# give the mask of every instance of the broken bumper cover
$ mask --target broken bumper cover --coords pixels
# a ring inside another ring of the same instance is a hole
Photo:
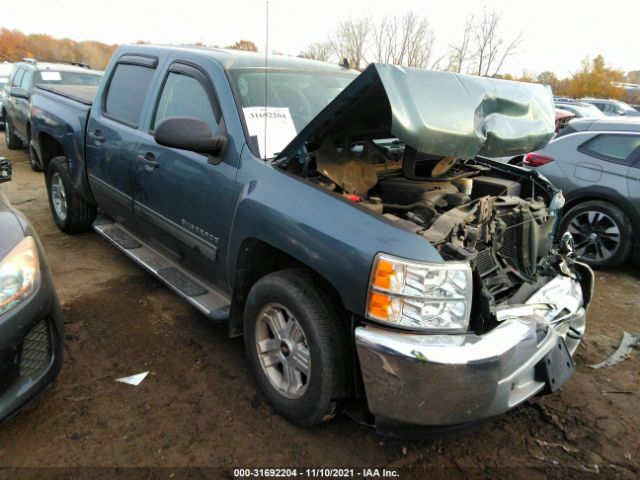
[[[355,329],[355,338],[369,410],[376,417],[376,427],[392,431],[395,425],[400,427],[411,426],[447,427],[473,423],[505,412],[545,389],[555,390],[560,385],[550,385],[551,380],[543,374],[543,365],[555,354],[554,350],[566,343],[566,369],[559,374],[566,380],[574,368],[569,356],[575,352],[584,331],[586,311],[593,283],[593,273],[586,267],[580,267],[585,272],[578,288],[583,293],[584,303],[568,315],[564,314],[560,323],[555,324],[540,314],[518,311],[487,334],[433,335],[401,333],[367,325]]]

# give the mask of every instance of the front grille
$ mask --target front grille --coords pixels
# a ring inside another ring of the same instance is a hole
[[[45,371],[49,364],[51,359],[51,347],[48,324],[46,320],[42,320],[34,326],[24,339],[22,349],[19,368],[21,377],[36,377]]]

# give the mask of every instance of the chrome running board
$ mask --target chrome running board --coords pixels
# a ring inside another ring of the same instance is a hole
[[[224,321],[228,319],[230,304],[230,297],[220,289],[202,281],[171,260],[156,251],[105,214],[101,214],[93,223],[94,230],[117,247],[129,257],[164,283],[173,291],[184,298],[192,305],[214,321]]]

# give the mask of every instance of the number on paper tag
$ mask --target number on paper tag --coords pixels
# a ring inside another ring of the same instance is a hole
[[[261,158],[272,158],[284,148],[297,134],[289,108],[263,107],[245,107],[243,111],[250,136],[257,136]]]

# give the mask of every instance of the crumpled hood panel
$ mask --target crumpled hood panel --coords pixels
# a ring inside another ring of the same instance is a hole
[[[306,126],[279,156],[290,158],[306,144],[307,148],[317,148],[326,134],[333,137],[348,136],[353,139],[371,134],[379,136],[386,132],[421,152],[439,156],[471,158],[477,155],[496,157],[522,154],[542,148],[552,138],[555,128],[555,117],[553,100],[550,88],[540,85],[464,75],[448,72],[432,71],[381,64],[372,64]]]
[[[436,155],[467,158],[479,155],[494,157],[521,154],[544,147],[552,137],[555,129],[554,106],[550,88],[540,85],[463,75],[448,72],[428,71],[388,65],[375,65],[391,106],[392,118],[391,133],[419,151]]]

